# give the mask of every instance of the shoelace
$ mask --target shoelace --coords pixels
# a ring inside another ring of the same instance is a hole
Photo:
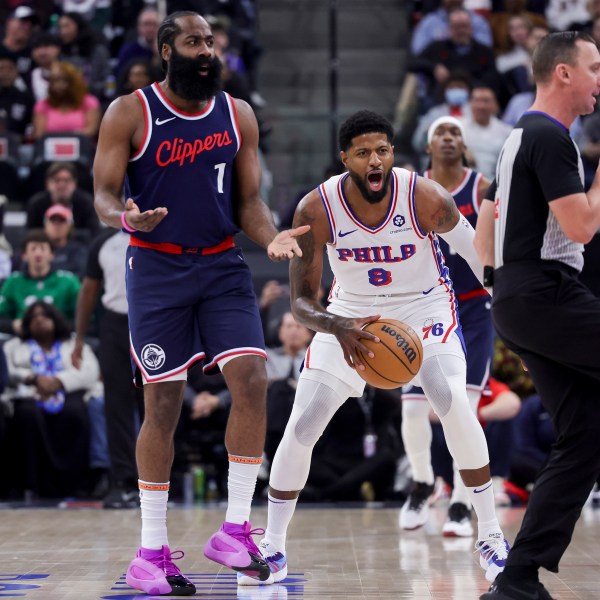
[[[508,553],[504,538],[489,538],[485,540],[480,540],[475,543],[475,553],[480,552],[486,561],[489,561],[495,554],[499,560],[506,560]],[[483,549],[485,545],[487,548]]]
[[[183,551],[179,550],[172,552],[168,555],[164,555],[163,558],[158,560],[158,566],[165,572],[166,576],[183,576],[180,570],[172,561],[182,559],[185,555]]]
[[[230,535],[248,547],[249,546],[252,551],[260,555],[260,552],[254,541],[251,536],[258,535],[265,535],[265,528],[256,528],[247,532],[244,530],[237,531],[229,534]]]

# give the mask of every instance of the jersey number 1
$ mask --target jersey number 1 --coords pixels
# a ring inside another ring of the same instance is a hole
[[[219,163],[214,166],[215,170],[217,170],[218,174],[217,175],[217,185],[218,193],[223,193],[223,184],[225,171],[226,163]]]

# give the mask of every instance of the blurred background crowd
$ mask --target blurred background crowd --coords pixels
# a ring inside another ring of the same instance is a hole
[[[163,78],[155,37],[163,15],[178,10],[197,10],[214,28],[216,53],[224,64],[223,89],[251,104],[259,120],[263,195],[281,226],[289,226],[299,199],[323,179],[344,170],[327,130],[356,109],[376,109],[394,122],[396,165],[419,171],[427,167],[426,136],[430,124],[440,115],[455,115],[464,125],[468,163],[492,180],[498,154],[513,125],[532,102],[531,54],[539,40],[550,31],[577,29],[589,31],[600,43],[600,0],[348,0],[342,3],[308,0],[5,0],[0,7],[0,334],[4,342],[0,358],[0,452],[7,475],[0,480],[1,501],[35,503],[68,499],[100,501],[107,508],[131,507],[138,503],[134,443],[143,414],[142,393],[131,385],[124,283],[124,256],[129,236],[99,224],[93,205],[91,169],[100,120],[111,100]],[[408,492],[411,476],[401,440],[401,390],[385,391],[368,388],[362,399],[350,398],[333,419],[316,450],[302,502],[402,501]],[[521,363],[498,342],[490,382],[481,399],[479,415],[488,437],[499,504],[523,503],[554,439],[550,422]],[[271,263],[251,242],[238,238],[253,271],[268,348],[268,434],[259,488],[268,485],[268,467],[291,411],[295,386],[311,333],[296,322],[289,310],[287,267]],[[184,500],[219,500],[226,492],[227,454],[222,440],[230,402],[222,376],[206,377],[197,369],[191,371],[177,436],[172,498]],[[577,121],[570,132],[581,151],[588,185],[600,159],[600,110]],[[433,446],[438,498],[447,495],[453,479],[442,432],[437,431]],[[594,239],[586,251],[585,282],[600,295],[598,242]]]

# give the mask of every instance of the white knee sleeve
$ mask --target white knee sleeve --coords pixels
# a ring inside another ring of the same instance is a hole
[[[431,463],[431,452],[432,430],[429,418],[430,404],[424,400],[410,400],[402,399],[402,437],[406,454],[410,464],[414,481],[432,484],[434,480],[434,475]]]
[[[481,397],[481,392],[474,390],[467,390],[467,395],[471,409],[476,416],[478,411],[478,407]]]
[[[314,381],[301,376],[298,383],[293,409],[288,422],[281,442],[277,450],[271,467],[270,480],[270,486],[279,491],[295,491],[303,489],[309,474],[311,457],[313,448],[336,411],[346,400],[347,396],[342,396],[324,383]]]
[[[433,408],[440,418],[449,450],[459,469],[477,469],[483,467],[489,463],[489,458],[486,440],[482,429],[469,404],[466,389],[466,366],[464,361],[458,357],[451,355],[436,355],[425,360],[421,368],[420,374],[423,389]]]

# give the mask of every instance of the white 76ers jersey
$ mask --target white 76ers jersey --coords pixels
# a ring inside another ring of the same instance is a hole
[[[417,174],[398,168],[393,168],[391,178],[391,200],[388,212],[382,223],[375,227],[370,227],[361,222],[353,212],[344,195],[343,184],[348,173],[333,177],[318,187],[329,220],[331,240],[327,245],[328,258],[335,278],[330,299],[334,298],[341,291],[355,295],[422,294],[427,295],[440,286],[447,292],[451,290],[451,284],[436,234],[422,231],[417,221],[415,206],[415,188]]]

